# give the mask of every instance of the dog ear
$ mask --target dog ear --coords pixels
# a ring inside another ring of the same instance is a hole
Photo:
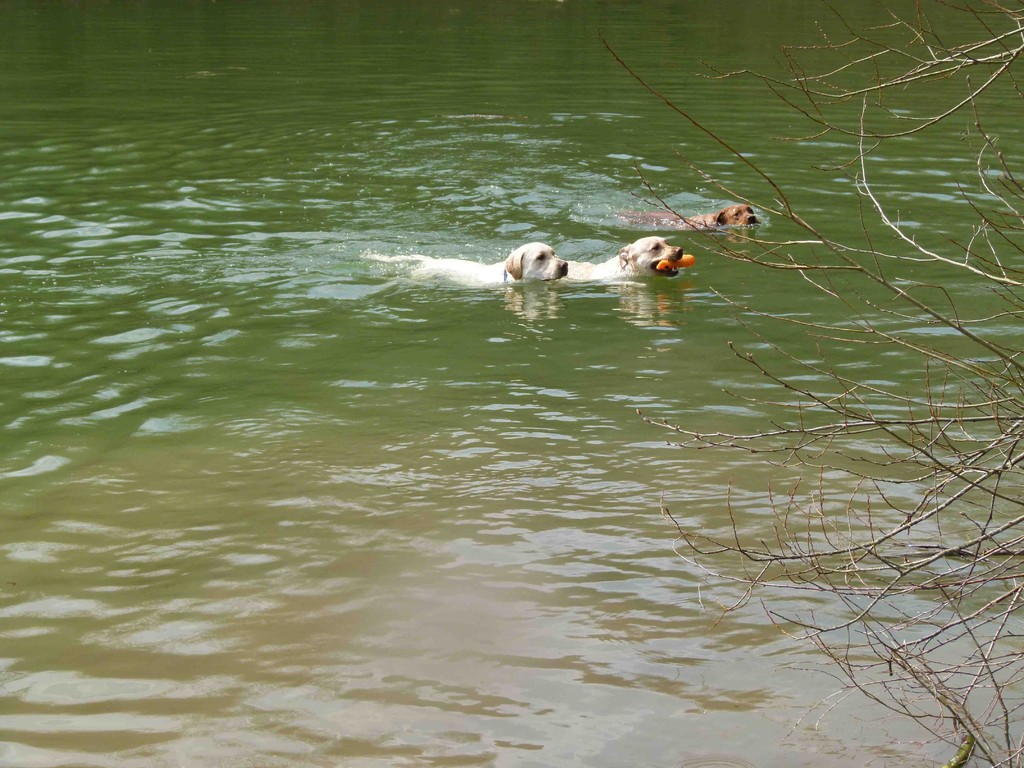
[[[619,265],[621,269],[625,269],[630,264],[631,246],[627,245],[620,249],[618,256],[619,256]]]
[[[730,208],[722,208],[718,213],[716,217],[716,223],[720,226],[725,225],[729,223],[729,216]]]
[[[516,280],[522,280],[522,262],[524,253],[522,248],[516,248],[509,256],[506,260],[504,267],[509,276]]]

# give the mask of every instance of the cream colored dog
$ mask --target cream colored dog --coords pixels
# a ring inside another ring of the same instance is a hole
[[[459,259],[439,259],[421,255],[413,255],[398,257],[374,257],[381,261],[415,261],[420,265],[411,273],[415,278],[440,279],[471,284],[489,284],[528,280],[556,280],[567,275],[569,263],[556,257],[554,250],[544,243],[534,242],[516,248],[505,261],[493,264],[485,264]]]
[[[664,238],[654,236],[643,238],[622,248],[617,256],[602,263],[568,262],[568,280],[607,280],[659,275],[671,277],[678,274],[679,269],[690,266],[695,262],[692,255],[684,253],[683,248],[669,244]]]

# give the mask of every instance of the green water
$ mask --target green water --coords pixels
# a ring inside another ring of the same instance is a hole
[[[831,321],[842,313],[795,276],[754,271],[710,254],[701,235],[675,233],[699,261],[677,280],[471,287],[413,279],[406,266],[367,258],[417,253],[494,263],[522,242],[545,240],[565,259],[601,261],[638,236],[615,215],[646,193],[637,169],[680,211],[709,212],[729,200],[687,172],[676,153],[706,162],[724,185],[761,194],[760,180],[640,88],[611,58],[599,35],[659,87],[785,179],[800,206],[841,237],[858,231],[853,185],[813,169],[846,149],[825,142],[779,143],[773,137],[796,127],[792,115],[755,83],[698,78],[702,59],[737,68],[765,65],[828,14],[817,2],[772,3],[770,15],[742,3],[436,2],[0,3],[0,641],[0,766],[814,766],[881,765],[889,754],[919,758],[914,733],[856,700],[817,723],[818,706],[838,685],[808,669],[818,658],[780,633],[754,605],[717,624],[716,598],[730,596],[677,557],[658,506],[662,496],[680,521],[712,529],[727,525],[726,496],[752,527],[769,525],[765,485],[778,471],[754,458],[674,449],[634,411],[715,428],[751,429],[773,413],[728,393],[761,394],[765,382],[727,349],[761,326],[714,291],[795,316]],[[933,214],[975,162],[954,136],[948,145],[914,145],[885,167],[887,188],[935,238],[949,237]],[[839,357],[911,386],[918,372],[898,358],[835,349]],[[773,329],[810,355],[815,345],[796,329]],[[769,219],[760,234],[785,239],[785,227]]]

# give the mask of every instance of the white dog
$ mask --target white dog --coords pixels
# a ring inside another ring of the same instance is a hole
[[[568,274],[568,262],[558,258],[552,248],[544,243],[534,242],[516,248],[505,261],[493,264],[485,264],[459,259],[439,259],[417,254],[395,257],[370,257],[380,261],[394,262],[415,261],[419,265],[412,273],[413,277],[443,279],[472,284],[505,283],[524,280],[556,280]]]
[[[678,274],[679,269],[691,266],[695,260],[692,255],[684,253],[683,248],[669,244],[664,238],[652,236],[643,238],[621,249],[618,256],[602,263],[568,262],[568,280],[602,280],[659,275],[671,277]]]

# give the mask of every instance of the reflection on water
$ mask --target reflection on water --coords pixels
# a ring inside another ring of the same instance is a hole
[[[102,464],[73,473],[34,504],[36,538],[9,545],[8,607],[2,610],[6,654],[18,662],[2,693],[36,716],[0,719],[19,742],[40,743],[31,734],[79,734],[74,743],[121,752],[190,760],[254,749],[283,765],[312,750],[322,758],[474,756],[486,763],[498,754],[537,751],[558,764],[575,760],[576,744],[552,742],[551,729],[569,728],[586,740],[608,739],[610,727],[629,744],[633,731],[659,722],[668,748],[673,716],[658,704],[661,697],[688,703],[693,712],[745,710],[773,694],[752,689],[735,663],[723,669],[717,645],[742,628],[738,622],[709,644],[708,620],[675,607],[694,586],[665,550],[663,532],[654,520],[635,517],[650,491],[629,454],[615,458],[615,471],[596,458],[615,445],[599,436],[615,426],[595,418],[585,452],[560,403],[565,393],[509,392],[511,401],[470,405],[461,423],[446,432],[427,430],[382,443],[349,430],[345,444],[328,441],[327,428],[306,427],[301,445],[280,430],[303,417],[275,414],[276,435],[267,419],[224,426],[250,435],[249,448],[201,432],[177,449],[159,438],[108,452]],[[775,646],[779,637],[756,622],[745,627]],[[189,721],[193,711],[205,713],[206,725]],[[716,670],[714,686],[703,679],[708,666]],[[50,511],[75,509],[77,520]]]
[[[601,295],[618,300],[610,310],[614,315],[639,327],[658,326],[665,328],[677,328],[683,324],[686,292],[696,290],[695,283],[682,279],[654,278],[650,280],[613,283],[593,287],[567,286],[563,284],[519,284],[501,287],[500,294],[504,300],[504,307],[528,324],[557,320],[566,315],[566,302],[575,300],[581,295]],[[671,280],[676,284],[665,288],[655,284],[663,280]]]
[[[810,728],[793,724],[834,691],[835,682],[806,673],[814,657],[782,635],[753,604],[717,620],[739,594],[678,559],[659,509],[663,498],[680,522],[714,532],[729,529],[729,510],[753,530],[771,531],[763,488],[780,470],[754,462],[676,449],[634,412],[742,431],[766,418],[762,407],[722,393],[760,394],[765,384],[727,349],[744,327],[714,288],[801,315],[829,311],[797,278],[759,276],[705,255],[700,234],[672,236],[698,253],[697,266],[676,278],[602,284],[530,284],[485,288],[423,284],[365,254],[422,254],[489,262],[529,239],[550,242],[562,258],[598,262],[637,237],[615,214],[635,205],[638,164],[679,210],[710,210],[724,202],[676,174],[680,127],[612,65],[596,33],[641,51],[659,77],[754,140],[780,118],[771,105],[690,76],[695,60],[719,52],[760,56],[770,35],[756,14],[739,15],[726,34],[710,12],[679,14],[675,3],[646,2],[628,10],[574,3],[362,3],[163,6],[0,5],[3,122],[0,126],[0,376],[0,521],[0,766],[637,766],[870,764],[898,728],[860,706]],[[782,164],[789,149],[759,143],[756,151]],[[742,182],[742,170],[724,162],[721,179]],[[804,16],[779,10],[780,26]]]

